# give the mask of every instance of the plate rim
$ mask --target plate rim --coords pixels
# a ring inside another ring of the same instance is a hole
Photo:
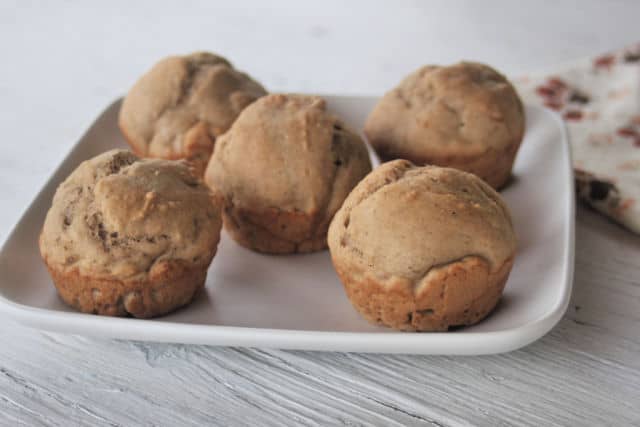
[[[446,355],[474,355],[495,354],[512,351],[530,344],[548,333],[560,320],[568,308],[572,291],[575,262],[575,191],[570,143],[566,125],[559,115],[544,107],[526,104],[526,108],[539,110],[556,124],[562,136],[562,150],[567,163],[563,169],[564,178],[568,180],[569,196],[566,200],[567,222],[563,240],[564,291],[561,298],[543,315],[531,322],[514,328],[486,332],[458,331],[454,333],[411,333],[394,331],[372,332],[353,332],[285,329],[180,323],[157,319],[144,320],[101,316],[75,312],[66,312],[32,306],[16,302],[5,296],[0,285],[0,313],[26,326],[47,331],[131,340],[230,346],[273,348],[293,350]],[[0,261],[4,256],[6,246],[17,237],[16,233],[34,205],[62,171],[69,159],[96,125],[123,100],[120,96],[103,110],[66,154],[31,201],[11,230],[0,247]],[[326,98],[370,99],[378,97],[369,95],[350,95],[322,94]],[[429,340],[419,339],[428,334]]]

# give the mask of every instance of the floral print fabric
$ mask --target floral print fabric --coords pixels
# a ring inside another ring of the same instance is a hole
[[[568,127],[573,156],[578,197],[593,207],[636,233],[640,232],[640,45],[640,44],[591,59],[582,60],[551,73],[527,76],[513,80],[525,102],[542,105],[555,111],[563,117]]]

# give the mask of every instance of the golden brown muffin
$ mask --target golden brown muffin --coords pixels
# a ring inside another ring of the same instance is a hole
[[[208,267],[216,251],[221,229],[220,203],[205,186],[191,174],[185,162],[154,159],[141,160],[126,150],[112,150],[82,163],[58,188],[46,217],[39,243],[41,254],[61,297],[66,303],[83,312],[119,316],[130,315],[143,318],[164,314],[189,303],[198,289],[204,284]]]
[[[267,93],[262,86],[247,75],[235,69],[225,58],[207,52],[199,52],[184,56],[171,56],[160,61],[133,86],[123,101],[119,117],[119,125],[126,139],[135,153],[142,157],[151,157],[169,159],[186,159],[191,162],[196,174],[201,176],[211,155],[216,138],[228,129],[241,111],[248,105]]]
[[[353,187],[372,169],[365,145],[358,135],[347,129],[337,117],[327,111],[325,102],[321,97],[276,94],[263,97],[243,111],[229,131],[219,139],[205,175],[205,182],[224,198],[223,218],[226,229],[239,244],[259,252],[278,253],[310,252],[326,248],[326,235],[329,222]]]
[[[449,327],[474,324],[490,313],[500,298],[513,263],[516,247],[516,239],[508,209],[497,192],[476,176],[459,170],[433,166],[417,167],[405,160],[396,160],[378,167],[356,186],[335,216],[329,230],[328,240],[333,262],[354,307],[369,321],[402,330],[417,331],[446,331]]]
[[[525,121],[523,106],[514,88],[505,77],[486,65],[468,62],[462,62],[451,66],[424,66],[408,76],[394,89],[386,94],[378,103],[368,117],[365,127],[365,135],[383,161],[400,158],[409,160],[419,165],[430,164],[451,167],[476,174],[496,189],[503,187],[509,179],[515,157],[523,137]]]

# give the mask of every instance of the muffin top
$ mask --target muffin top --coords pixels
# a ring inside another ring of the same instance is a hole
[[[459,261],[468,256],[476,256],[486,260],[492,271],[498,270],[515,252],[516,239],[508,209],[498,193],[475,175],[454,169],[433,166],[417,167],[405,160],[397,160],[382,164],[357,185],[333,219],[329,231],[329,245],[334,258],[363,272],[372,272],[376,277],[387,278],[392,276],[415,280],[422,278],[432,268]]]
[[[208,166],[205,178],[209,185],[226,196],[235,207],[257,211],[271,209],[332,217],[355,184],[372,169],[365,145],[358,135],[346,128],[338,118],[327,111],[325,102],[321,97],[310,96],[274,94],[263,97],[243,111],[229,131],[218,140],[215,152]]]
[[[198,52],[189,55],[168,57],[155,64],[130,90],[123,102],[119,118],[120,126],[134,150],[138,155],[174,159],[188,157],[195,152],[204,151],[211,154],[216,137],[225,132],[244,108],[266,92],[264,88],[246,74],[235,69],[225,58],[207,52]]]
[[[177,261],[192,265],[208,263],[217,245],[221,223],[219,203],[205,186],[192,176],[184,161],[141,160],[126,150],[112,150],[82,163],[57,189],[40,237],[40,247],[47,264],[63,269],[77,269],[80,274],[96,277],[125,278],[146,274],[166,261]]]
[[[524,131],[524,114],[522,104],[514,88],[505,77],[490,67],[479,63],[463,62],[450,66],[424,66],[408,76],[397,87],[386,94],[378,103],[368,118],[365,128],[365,133],[370,141],[383,156],[396,157],[409,157],[417,161],[421,159],[428,163],[430,159],[449,156],[476,157],[491,149],[500,150],[514,144],[520,144]]]

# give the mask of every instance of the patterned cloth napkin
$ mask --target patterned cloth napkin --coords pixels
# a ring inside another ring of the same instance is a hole
[[[526,76],[513,81],[525,102],[543,105],[561,114],[567,124],[572,148],[578,197],[599,211],[635,232],[640,232],[640,43],[633,46],[592,59],[581,60],[548,73]]]

